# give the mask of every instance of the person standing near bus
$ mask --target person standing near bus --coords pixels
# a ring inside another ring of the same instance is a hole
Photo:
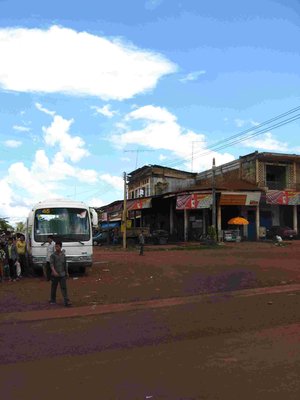
[[[8,242],[6,249],[6,253],[9,267],[9,274],[10,276],[9,281],[16,281],[20,279],[17,276],[16,265],[16,261],[18,261],[18,255],[16,245],[16,238],[14,237],[9,237]]]
[[[51,275],[50,259],[51,255],[55,252],[55,243],[52,235],[48,235],[47,239],[48,243],[48,244],[46,252],[46,263],[43,269],[44,271],[44,276],[47,281],[50,281]]]
[[[21,275],[18,277],[27,276],[29,275],[28,272],[26,254],[26,246],[25,237],[22,233],[19,238],[16,242],[16,247],[18,255],[18,260],[20,264],[21,270]]]
[[[64,302],[65,307],[68,307],[72,305],[68,298],[67,287],[67,282],[66,282],[68,275],[67,265],[65,253],[62,249],[62,242],[58,240],[55,244],[55,251],[50,257],[51,279],[51,293],[50,304],[56,304],[56,295],[58,283],[59,283]]]

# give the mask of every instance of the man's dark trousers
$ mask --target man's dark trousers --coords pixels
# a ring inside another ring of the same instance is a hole
[[[66,277],[53,277],[52,275],[51,280],[51,302],[56,302],[56,295],[58,283],[60,284],[60,287],[62,295],[64,300],[64,304],[67,304],[69,301],[67,291]]]

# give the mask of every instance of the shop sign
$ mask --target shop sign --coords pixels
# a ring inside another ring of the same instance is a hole
[[[221,195],[219,204],[224,206],[225,205],[241,205],[256,206],[258,205],[260,200],[261,194],[260,192],[222,192]]]
[[[210,208],[212,204],[212,194],[210,193],[192,193],[194,194],[179,195],[177,196],[176,203],[176,209],[178,210],[191,209],[197,209]]]
[[[266,192],[266,202],[267,204],[288,205],[299,205],[300,203],[300,192],[292,191],[286,191],[270,190]]]
[[[138,210],[147,208],[151,208],[151,199],[142,199],[138,198],[140,199],[131,200],[127,200],[127,204],[126,207],[128,211],[134,210]]]

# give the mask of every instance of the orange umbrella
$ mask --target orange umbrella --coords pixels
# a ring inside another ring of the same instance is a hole
[[[240,217],[234,217],[236,218],[231,218],[228,222],[229,225],[248,225],[249,223],[246,218]]]

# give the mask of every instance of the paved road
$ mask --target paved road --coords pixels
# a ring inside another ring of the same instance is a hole
[[[300,399],[300,292],[290,292],[258,294],[254,296],[233,296],[229,293],[208,296],[200,301],[159,308],[146,308],[109,314],[101,314],[79,317],[17,322],[1,322],[0,327],[0,360],[1,398],[8,399],[70,398],[75,399],[227,399]]]

